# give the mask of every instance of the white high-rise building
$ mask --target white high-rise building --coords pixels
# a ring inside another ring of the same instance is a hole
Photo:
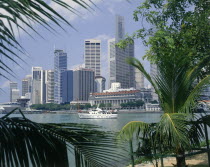
[[[20,90],[18,89],[12,89],[12,98],[11,102],[16,102],[19,97],[20,99]]]
[[[15,82],[10,82],[10,102],[15,102],[17,100],[13,101],[14,98],[13,97],[12,91],[13,89],[17,89],[17,83]]]
[[[156,78],[154,77],[156,76],[158,72],[157,65],[152,63],[150,63],[150,74],[152,78]],[[155,91],[154,87],[151,87],[152,95],[152,99],[158,101],[158,96],[155,92]]]
[[[32,67],[32,86],[31,103],[34,104],[41,104],[41,83],[42,73],[41,75],[42,71],[42,67]]]
[[[126,59],[130,57],[134,57],[134,44],[128,44],[127,48],[121,49],[115,45],[117,43],[124,38],[125,31],[124,28],[124,17],[120,16],[116,16],[116,29],[115,38],[108,41],[108,54],[109,82],[109,88],[110,88],[112,83],[118,82],[121,83],[122,88],[128,88],[135,87],[135,78],[134,67],[126,63]]]
[[[90,69],[91,69],[95,72],[95,76],[100,76],[101,74],[101,40],[91,39],[87,39],[89,40],[85,40],[85,52],[84,56],[85,62],[85,68]]]
[[[52,70],[48,70],[46,73],[46,103],[54,103],[54,71]]]
[[[140,89],[144,88],[144,77],[141,71],[138,70],[140,69],[135,68],[135,88],[139,90]]]

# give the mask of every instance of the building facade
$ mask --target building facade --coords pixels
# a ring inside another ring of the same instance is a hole
[[[85,68],[90,69],[91,69],[95,72],[95,76],[100,76],[101,74],[101,42],[100,40],[92,39],[88,39],[90,40],[85,40],[85,52],[84,56],[85,62]]]
[[[52,70],[47,70],[46,73],[46,103],[54,103],[54,71]]]
[[[150,63],[150,74],[153,79],[155,78],[158,72],[157,65],[152,63]],[[158,96],[155,92],[155,91],[154,87],[151,87],[152,95],[152,99],[158,101]]]
[[[62,73],[62,103],[71,103],[69,102],[73,101],[73,72],[72,70],[68,70]]]
[[[10,82],[10,102],[16,102],[12,100],[15,99],[13,97],[12,90],[14,89],[18,89],[18,86],[16,82]]]
[[[122,87],[122,88],[126,88],[135,87],[135,78],[134,67],[126,63],[126,59],[130,57],[134,57],[134,44],[128,44],[126,48],[122,49],[116,46],[116,42],[117,44],[120,40],[124,39],[125,30],[124,29],[124,17],[120,16],[116,16],[116,26],[115,39],[110,39],[108,42],[108,55],[109,83],[109,87],[111,87],[111,84],[115,82],[120,82]]]
[[[62,72],[66,71],[67,69],[67,53],[66,53],[62,50],[55,50],[54,53],[54,102],[58,104],[62,103],[62,95],[61,76]]]
[[[32,86],[31,99],[31,103],[34,104],[41,104],[41,83],[42,71],[42,67],[32,67]]]
[[[138,100],[142,100],[146,102],[152,101],[151,100],[151,92],[152,91],[144,89],[146,90],[130,90],[118,91],[112,92],[94,93],[90,94],[89,101],[91,105],[109,104],[113,108],[118,108],[122,107],[119,105],[122,103],[133,102]]]
[[[139,90],[143,88],[144,88],[144,77],[141,71],[138,70],[140,69],[135,68],[135,88]]]
[[[104,77],[100,76],[96,76],[95,79],[95,92],[96,92],[100,93],[104,91],[102,90],[105,90],[105,85],[106,79]]]
[[[20,90],[18,89],[12,89],[12,97],[11,102],[16,102],[19,97],[20,99]]]
[[[84,68],[73,69],[73,86],[74,84],[73,91],[73,100],[76,101],[88,101],[89,95],[89,94],[94,92],[94,85],[95,80],[94,79],[95,75],[93,70]]]
[[[29,83],[27,79],[23,79],[22,82],[22,96],[26,96],[24,95],[29,92]]]

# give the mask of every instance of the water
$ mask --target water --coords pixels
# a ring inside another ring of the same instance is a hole
[[[118,131],[125,125],[129,122],[132,121],[142,121],[147,123],[151,123],[158,122],[162,113],[129,113],[131,114],[125,113],[121,113],[123,114],[118,114],[118,118],[116,119],[79,119],[78,114],[25,114],[26,117],[31,120],[35,122],[42,123],[70,123],[89,124],[97,125],[103,128],[102,129],[102,130],[107,131]],[[69,154],[70,161],[70,165],[71,167],[75,166],[74,163],[74,159],[72,154]],[[16,117],[17,116],[22,116],[19,114],[13,114],[12,116]],[[209,134],[210,137],[210,128],[208,128]],[[119,164],[120,167],[124,166],[126,165],[121,165]],[[0,114],[0,117],[4,115]]]
[[[141,121],[149,123],[154,122],[158,122],[160,119],[161,113],[129,113],[131,114],[124,113],[126,114],[121,113],[123,114],[118,114],[118,118],[116,119],[79,119],[78,114],[25,114],[26,117],[31,120],[35,122],[42,123],[72,123],[91,124],[101,126],[103,130],[114,131],[118,131],[125,125],[129,122],[132,121]],[[18,114],[14,114],[11,116],[21,116]]]

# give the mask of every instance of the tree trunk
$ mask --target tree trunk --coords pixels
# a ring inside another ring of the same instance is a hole
[[[185,159],[185,155],[183,153],[182,155],[180,154],[178,155],[177,155],[176,159],[177,163],[177,167],[186,167]]]

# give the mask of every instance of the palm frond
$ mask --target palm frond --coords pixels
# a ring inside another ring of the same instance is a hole
[[[187,114],[179,113],[166,113],[161,116],[161,119],[157,126],[156,135],[157,138],[156,141],[161,141],[162,144],[173,148],[190,148],[189,142],[188,135],[189,126],[187,126],[188,115]]]
[[[10,113],[0,118],[0,162],[1,166],[26,166],[26,167],[31,165],[36,166],[56,166],[69,167],[69,161],[73,161],[68,156],[68,149],[75,153],[75,157],[76,167],[96,167],[117,166],[116,163],[123,158],[124,154],[119,147],[115,138],[115,134],[110,132],[103,132],[96,129],[99,127],[92,125],[82,125],[70,123],[62,124],[42,124],[33,122],[28,119],[23,115],[23,118],[17,117],[9,117]],[[119,152],[118,154],[117,149]]]
[[[147,131],[149,127],[149,124],[146,123],[141,121],[132,121],[128,123],[127,123],[121,130],[118,135],[119,138],[123,140],[127,140],[128,141],[133,139],[135,132],[138,137],[140,133],[145,134]]]

